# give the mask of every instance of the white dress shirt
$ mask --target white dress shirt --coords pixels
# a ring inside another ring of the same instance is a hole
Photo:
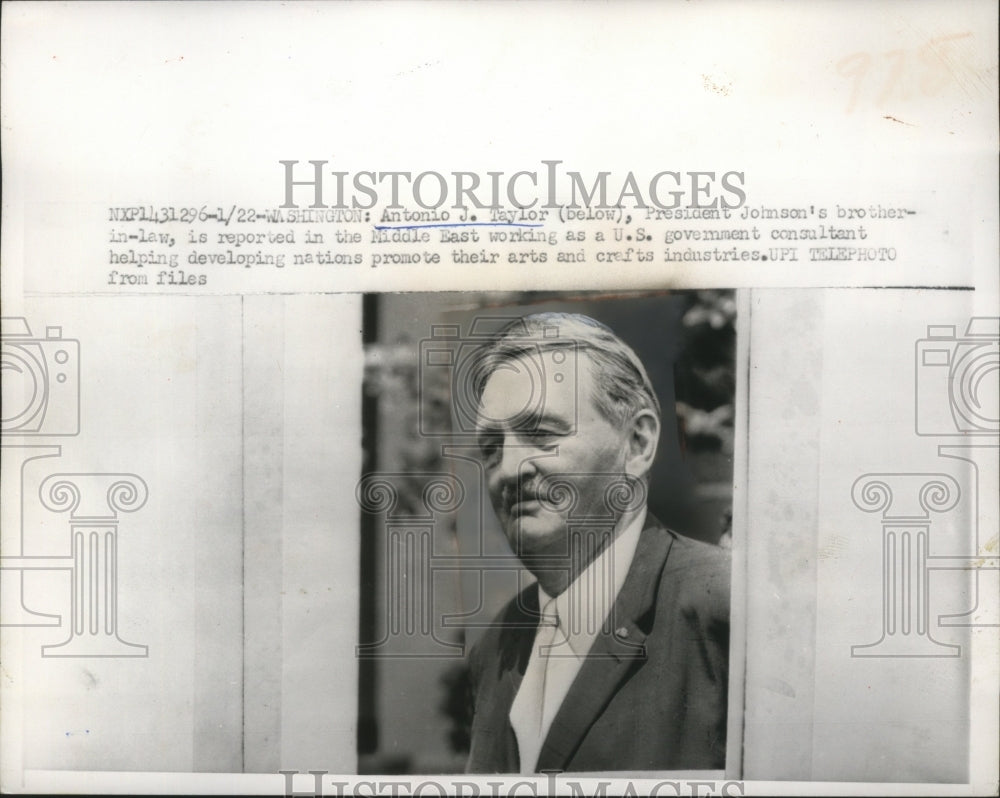
[[[541,619],[525,674],[510,711],[510,717],[518,742],[521,773],[533,773],[543,743],[554,718],[599,633],[613,634],[611,611],[632,562],[646,515],[646,509],[642,508],[618,535],[576,578],[564,591],[553,599],[538,585],[538,603]]]

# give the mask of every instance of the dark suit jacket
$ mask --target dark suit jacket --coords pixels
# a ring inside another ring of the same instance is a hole
[[[614,635],[599,635],[556,715],[538,758],[537,770],[580,771],[722,769],[725,764],[728,664],[730,557],[726,550],[679,536],[648,515],[631,567],[612,611]],[[517,742],[508,715],[529,658],[537,627],[537,587],[532,584],[511,601],[469,654],[474,705],[468,768],[469,773],[519,772]]]

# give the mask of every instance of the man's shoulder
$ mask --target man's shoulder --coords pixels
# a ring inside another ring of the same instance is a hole
[[[718,620],[727,619],[729,614],[732,558],[729,550],[687,537],[664,527],[663,532],[673,539],[661,574],[658,593],[659,603],[667,604],[684,613],[708,616]]]
[[[731,555],[728,549],[691,538],[662,526],[662,531],[673,539],[663,573],[678,571],[692,572],[698,574],[721,572],[728,577],[731,567]]]
[[[526,629],[534,629],[537,624],[537,618],[532,614],[537,612],[537,585],[533,582],[506,602],[487,627],[480,638],[470,649],[470,659],[473,663],[486,652],[492,657],[499,649],[510,646],[510,638],[517,635],[519,631]]]

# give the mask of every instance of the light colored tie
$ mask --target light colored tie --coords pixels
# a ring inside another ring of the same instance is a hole
[[[510,711],[510,720],[518,741],[520,768],[522,775],[534,772],[547,729],[547,724],[543,724],[544,717],[546,671],[549,660],[549,648],[556,643],[559,621],[554,598],[543,607],[533,647],[525,673]]]

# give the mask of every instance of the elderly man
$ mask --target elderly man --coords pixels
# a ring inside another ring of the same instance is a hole
[[[475,703],[468,772],[617,771],[723,769],[725,762],[729,588],[730,564],[725,550],[688,539],[663,527],[646,509],[648,475],[656,453],[661,423],[659,401],[637,355],[605,325],[581,315],[537,314],[507,325],[481,354],[472,389],[478,404],[476,432],[492,504],[513,551],[536,579],[504,608],[469,655]]]

